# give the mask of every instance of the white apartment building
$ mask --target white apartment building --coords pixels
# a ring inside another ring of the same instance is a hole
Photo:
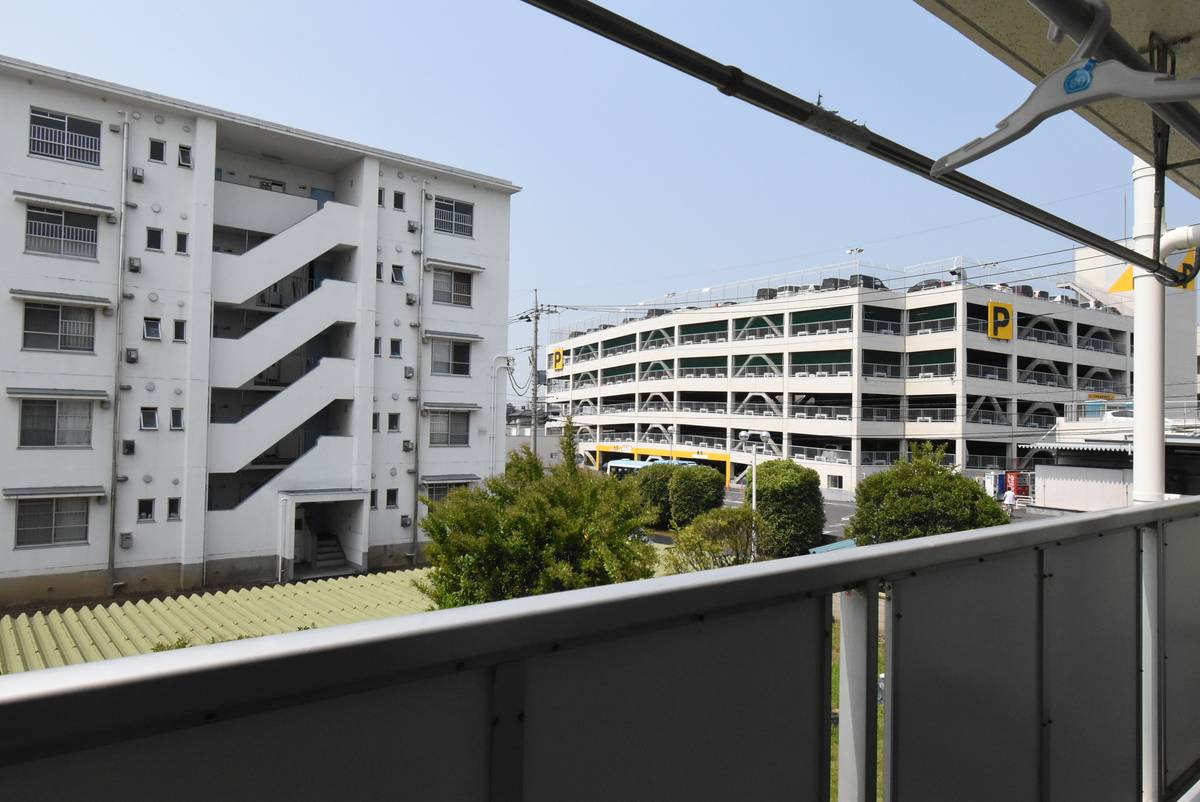
[[[640,306],[617,324],[594,324],[567,332],[550,347],[549,401],[559,415],[573,415],[586,463],[600,469],[609,459],[669,456],[710,464],[725,472],[728,482],[741,482],[754,458],[791,458],[816,470],[831,497],[850,493],[861,479],[898,461],[914,441],[944,445],[948,462],[970,474],[1019,468],[1028,454],[1017,446],[1044,438],[1069,408],[1090,401],[1127,399],[1131,391],[1133,318],[1086,293],[1088,288],[1109,281],[1089,264],[1077,266],[1077,279],[1055,294],[1026,285],[987,284],[981,279],[946,281],[958,260],[942,266],[920,281],[856,263],[829,268],[820,284],[799,283],[793,275],[670,295],[660,308]],[[1178,349],[1182,356],[1167,374],[1187,379],[1167,395],[1190,398],[1196,381],[1186,349]],[[998,304],[1010,318],[1009,332],[989,332],[989,306]],[[1194,309],[1194,296],[1179,294],[1177,307]],[[1082,251],[1075,257],[1081,264],[1094,257]]]
[[[45,602],[127,592],[164,591],[409,565],[421,557],[420,496],[438,497],[453,485],[478,481],[503,460],[505,409],[499,373],[505,368],[510,196],[520,188],[501,180],[10,59],[0,59],[0,177],[7,206],[0,206],[0,281],[6,296],[0,370],[6,397],[0,418],[0,603]]]

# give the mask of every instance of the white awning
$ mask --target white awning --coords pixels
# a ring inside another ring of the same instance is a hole
[[[9,397],[18,398],[43,399],[81,399],[106,400],[110,397],[107,392],[103,390],[64,388],[44,388],[6,387],[6,393]]]
[[[63,303],[71,305],[104,308],[112,308],[112,300],[103,297],[46,291],[10,288],[10,294],[14,299],[21,300],[43,301],[53,303]]]
[[[44,206],[87,214],[114,214],[116,210],[110,206],[79,201],[62,197],[45,195],[17,190],[13,190],[14,200],[23,203]]]
[[[4,498],[23,499],[106,496],[108,492],[101,486],[46,486],[44,487],[12,487],[2,488]]]
[[[439,339],[459,341],[478,342],[484,340],[483,336],[472,333],[455,332],[431,330],[427,329],[423,331],[422,337],[426,341],[433,339]]]
[[[437,268],[471,272],[484,272],[485,268],[481,266],[467,263],[462,263],[434,258],[428,258],[425,262],[425,270],[431,270]]]

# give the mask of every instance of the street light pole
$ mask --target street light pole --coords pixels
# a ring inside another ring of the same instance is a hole
[[[744,447],[750,445],[752,457],[752,496],[751,500],[752,516],[750,562],[756,561],[757,557],[757,456],[759,452],[760,443],[750,443],[751,434],[757,435],[764,448],[770,437],[769,433],[765,431],[752,432],[744,430],[737,435]]]

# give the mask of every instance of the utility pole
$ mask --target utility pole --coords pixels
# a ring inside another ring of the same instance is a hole
[[[534,287],[533,292],[534,302],[532,315],[533,331],[533,353],[532,365],[533,374],[532,378],[531,425],[532,450],[535,455],[537,454],[538,438],[538,376],[540,362],[539,355],[539,322],[541,311],[538,301],[538,290]]]
[[[534,304],[532,308],[516,315],[514,320],[531,322],[533,326],[532,365],[532,374],[530,380],[532,386],[531,407],[531,429],[532,449],[537,454],[538,429],[538,414],[539,394],[538,381],[540,372],[539,325],[540,317],[544,314],[560,311],[561,307],[550,305],[541,305],[538,300],[538,290],[533,288]]]

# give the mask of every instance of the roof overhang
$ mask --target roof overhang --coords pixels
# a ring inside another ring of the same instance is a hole
[[[107,496],[107,491],[101,486],[45,486],[43,487],[7,487],[2,489],[3,497],[11,499],[30,499],[76,497],[88,497]]]
[[[445,474],[441,475],[427,475],[421,477],[420,483],[426,485],[432,484],[455,483],[480,481],[480,476],[472,474]]]
[[[69,305],[103,308],[112,308],[112,300],[102,297],[58,292],[10,288],[10,296],[17,300],[28,301],[41,301],[55,303],[65,303]]]
[[[478,404],[467,402],[433,401],[427,401],[422,403],[422,409],[428,411],[477,411],[483,408]]]
[[[478,273],[484,272],[485,268],[478,265],[463,263],[429,257],[425,261],[424,266],[426,270],[431,270],[437,268]]]
[[[32,399],[72,399],[95,400],[106,400],[110,397],[106,391],[100,390],[69,388],[39,388],[17,387],[6,387],[6,395],[13,398]]]
[[[13,190],[13,195],[15,200],[22,203],[47,206],[58,209],[95,215],[103,214],[112,216],[116,211],[114,207],[101,204],[94,204],[56,196],[45,195],[18,190]]]
[[[1076,45],[1071,37],[1082,33],[1069,26],[1060,45],[1047,39],[1048,20],[1028,2],[997,2],[993,0],[916,0],[923,7],[1034,84],[1068,61]],[[1121,49],[1131,58],[1146,50],[1152,31],[1170,43],[1193,35],[1197,26],[1196,6],[1187,0],[1108,0],[1112,13],[1112,30],[1127,45]],[[1123,147],[1152,164],[1152,129],[1150,108],[1137,100],[1113,99],[1074,109],[1077,113]],[[1070,18],[1085,27],[1092,14],[1081,0],[1037,0],[1039,6]],[[1177,76],[1188,77],[1200,74],[1200,39],[1177,47]],[[1168,176],[1191,194],[1200,197],[1200,164],[1168,171]],[[1170,137],[1169,164],[1200,158],[1200,149],[1180,135]],[[996,107],[994,119],[980,121],[980,136],[1013,109]],[[1118,40],[1110,35],[1098,57],[1113,58]],[[962,143],[946,143],[946,152]],[[1196,105],[1188,103],[1170,106],[1189,106],[1195,111]]]
[[[423,340],[427,341],[435,339],[474,342],[478,342],[484,339],[481,335],[470,333],[429,330],[428,330],[424,330],[422,334]]]

